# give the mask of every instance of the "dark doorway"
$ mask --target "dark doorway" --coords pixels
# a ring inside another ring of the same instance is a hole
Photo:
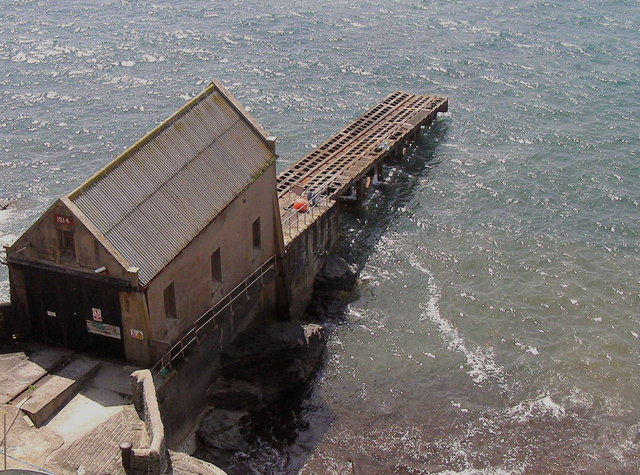
[[[77,350],[118,359],[124,359],[124,353],[119,293],[118,289],[101,282],[61,273],[36,269],[25,269],[25,279],[32,332],[35,339],[45,342]]]

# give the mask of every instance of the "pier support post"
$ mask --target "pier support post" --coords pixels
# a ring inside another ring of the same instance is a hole
[[[380,160],[376,165],[375,167],[376,179],[377,182],[384,182],[384,163]]]
[[[363,177],[355,183],[356,197],[356,203],[358,206],[363,204],[365,200],[366,196],[366,186],[365,179],[366,181],[366,177],[367,176]]]
[[[391,151],[390,159],[395,162],[401,161],[400,160],[402,156],[402,145],[400,144],[396,144],[396,145]]]
[[[133,445],[129,442],[122,442],[119,447],[121,451],[121,458],[122,466],[128,474],[131,468],[132,449]]]

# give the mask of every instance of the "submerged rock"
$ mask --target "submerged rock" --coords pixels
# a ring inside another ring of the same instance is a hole
[[[4,210],[15,209],[16,207],[16,200],[6,200],[0,199],[0,211]]]

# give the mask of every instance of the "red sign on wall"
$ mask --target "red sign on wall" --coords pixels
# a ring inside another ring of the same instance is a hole
[[[58,214],[55,214],[55,223],[60,225],[64,225],[68,226],[73,225],[73,218],[70,216],[66,216]]]
[[[92,308],[92,316],[93,320],[99,322],[103,322],[101,309],[96,308]]]

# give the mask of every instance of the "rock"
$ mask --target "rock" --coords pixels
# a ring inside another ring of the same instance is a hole
[[[237,410],[239,409],[252,410],[258,409],[262,406],[263,396],[261,389],[255,385],[245,381],[220,378],[210,386],[207,392],[207,399],[210,404],[216,408],[230,410]]]
[[[169,451],[174,475],[227,475],[225,471],[214,465],[205,461],[192,457],[185,453]]]
[[[307,382],[318,366],[326,343],[326,333],[323,326],[316,324],[302,324],[294,322],[278,322],[261,328],[255,328],[239,336],[233,344],[222,353],[222,371],[226,378],[243,380],[252,383],[238,388],[238,392],[251,391],[251,385],[259,387],[262,395],[262,406],[268,405],[283,393],[297,388]],[[256,410],[255,399],[251,400],[250,394],[245,394],[249,401],[249,406],[240,406],[245,409]],[[211,388],[211,394],[215,393],[215,388]],[[221,395],[221,399],[225,399],[228,395]],[[228,396],[233,396],[230,388]]]
[[[312,323],[307,324],[303,324],[304,335],[307,346],[311,346],[325,340],[326,334],[323,326],[318,324]]]
[[[0,198],[0,211],[5,210],[14,209],[16,206],[16,201],[14,200],[1,200]]]
[[[279,322],[261,327],[255,327],[239,336],[221,355],[222,371],[225,376],[235,379],[251,380],[255,377],[265,372],[269,372],[279,367],[285,366],[294,359],[302,356],[304,352],[308,350],[310,342],[303,325],[295,322]]]
[[[320,320],[323,320],[326,316],[326,311],[321,300],[315,296],[314,296],[308,306],[306,312],[307,314]]]
[[[352,291],[357,281],[357,268],[353,265],[348,264],[345,260],[337,256],[330,255],[326,259],[323,267],[316,277],[314,286],[315,290],[323,292],[332,291]]]
[[[231,411],[220,409],[213,409],[206,414],[201,423],[197,431],[198,436],[206,446],[229,451],[236,450],[248,450],[249,446],[245,440],[241,433],[241,426],[249,420],[249,413],[246,411]]]

